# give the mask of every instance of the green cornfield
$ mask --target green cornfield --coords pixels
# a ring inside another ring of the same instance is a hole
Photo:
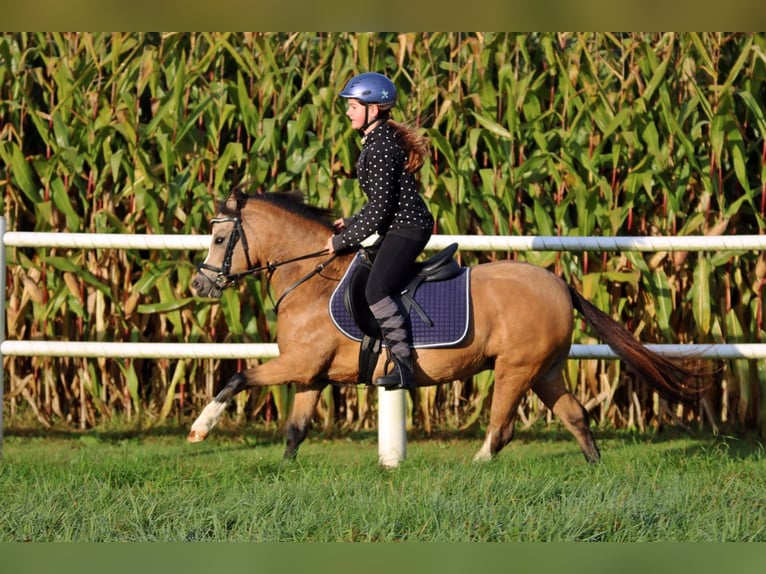
[[[396,117],[427,133],[433,151],[419,177],[441,234],[608,236],[762,234],[766,204],[766,35],[750,33],[332,33],[7,33],[0,35],[0,186],[8,230],[132,234],[207,234],[216,203],[237,183],[251,181],[254,191],[302,189],[310,202],[348,215],[365,201],[352,173],[360,144],[335,94],[353,74],[374,69],[390,75],[400,91]],[[8,248],[6,338],[87,341],[184,342],[273,342],[276,324],[265,282],[256,278],[225,294],[221,301],[195,300],[188,284],[201,254],[180,252]],[[547,267],[568,280],[646,343],[752,343],[764,340],[763,290],[766,260],[761,252],[556,252],[461,252],[464,265],[511,257]],[[141,425],[189,421],[224,381],[247,361],[5,357],[5,411],[7,424],[30,419],[46,427],[90,428],[117,419]],[[756,361],[734,360],[711,364],[712,390],[698,408],[667,405],[614,360],[571,360],[567,367],[568,383],[599,424],[638,429],[670,423],[729,432],[766,431],[766,373]],[[488,372],[467,380],[417,391],[410,404],[410,423],[426,431],[480,426],[487,411],[493,376]],[[375,394],[363,387],[326,389],[315,422],[325,429],[367,429],[375,425]],[[231,411],[233,421],[280,424],[290,406],[291,388],[277,387],[240,395]],[[519,408],[519,423],[527,427],[552,416],[532,395]],[[578,327],[575,343],[599,342]]]

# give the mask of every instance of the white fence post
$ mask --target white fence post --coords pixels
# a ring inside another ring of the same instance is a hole
[[[406,390],[386,390],[378,387],[378,442],[379,464],[387,468],[394,468],[406,458],[406,446],[407,442],[406,431]]]

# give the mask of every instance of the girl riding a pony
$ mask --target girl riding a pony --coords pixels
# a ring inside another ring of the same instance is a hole
[[[390,373],[375,380],[375,384],[388,389],[406,389],[414,386],[410,326],[396,298],[413,272],[413,265],[433,234],[434,220],[419,191],[419,185],[414,175],[422,166],[429,149],[427,141],[412,129],[390,119],[390,112],[397,100],[396,88],[390,79],[379,73],[370,72],[354,76],[339,95],[348,101],[347,114],[353,127],[362,134],[362,148],[356,164],[357,178],[368,200],[359,211],[347,218],[340,218],[333,222],[337,233],[328,239],[326,247],[330,253],[358,249],[365,239],[375,234],[379,236],[376,253],[365,292],[366,300],[380,328],[382,336],[394,365]]]

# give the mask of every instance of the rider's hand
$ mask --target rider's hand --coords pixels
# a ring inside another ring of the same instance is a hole
[[[335,252],[332,241],[334,236],[330,236],[328,239],[325,247],[328,253],[331,254]]]

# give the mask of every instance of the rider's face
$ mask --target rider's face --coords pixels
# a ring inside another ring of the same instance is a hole
[[[346,113],[347,117],[351,120],[351,124],[354,129],[361,129],[365,123],[365,105],[354,99],[349,99]],[[367,108],[367,121],[372,121],[378,114],[378,107],[374,104],[370,104]]]

